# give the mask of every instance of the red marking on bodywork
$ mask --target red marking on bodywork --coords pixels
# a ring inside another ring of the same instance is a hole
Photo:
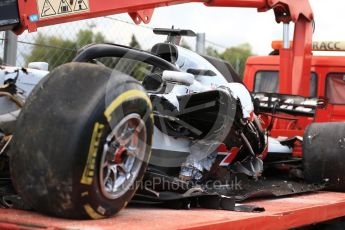
[[[235,147],[233,147],[224,158],[220,164],[220,166],[227,166],[232,163],[233,159],[234,160],[241,148]]]

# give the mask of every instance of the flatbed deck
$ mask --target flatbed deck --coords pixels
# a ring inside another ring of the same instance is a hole
[[[266,211],[261,213],[246,213],[204,209],[182,210],[175,210],[144,207],[130,207],[123,210],[113,218],[101,220],[89,221],[78,221],[53,218],[31,212],[9,209],[0,209],[0,229],[62,229],[139,229],[143,230],[148,229],[227,229],[231,227],[233,229],[255,229],[259,226],[269,229],[283,229],[297,227],[326,221],[345,216],[345,193],[325,192],[319,192],[301,195],[298,195],[276,199],[260,199],[246,203],[265,207]]]

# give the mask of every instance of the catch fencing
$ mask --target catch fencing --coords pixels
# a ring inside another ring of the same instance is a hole
[[[6,63],[6,57],[4,57],[6,40],[5,32],[0,32],[0,56],[2,64],[14,65],[18,66],[25,67],[31,62],[35,62],[39,61],[48,62],[50,69],[54,68],[64,63],[71,61],[79,49],[85,45],[92,43],[97,43],[106,42],[132,46],[146,50],[148,50],[156,43],[164,41],[164,37],[153,34],[151,25],[137,25],[130,21],[125,20],[120,17],[114,16],[108,16],[99,18],[73,22],[40,28],[39,27],[38,32],[30,33],[26,32],[17,38],[17,46],[16,53],[16,59],[15,63]],[[194,38],[184,38],[183,45],[195,51],[196,42]],[[206,40],[206,45],[218,49],[222,50],[226,48]]]

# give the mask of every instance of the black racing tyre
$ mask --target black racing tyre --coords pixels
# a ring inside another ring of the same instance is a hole
[[[143,88],[138,81],[128,76],[99,65],[80,63],[70,63],[61,66],[52,71],[44,80],[37,85],[28,99],[18,119],[11,152],[10,163],[12,180],[17,192],[28,205],[42,213],[64,218],[81,219],[96,219],[110,217],[126,206],[136,191],[145,172],[150,155],[153,130],[152,105]]]
[[[314,183],[327,182],[327,189],[337,191],[345,191],[345,123],[314,123],[306,129],[303,141],[303,161],[304,175],[307,182]]]

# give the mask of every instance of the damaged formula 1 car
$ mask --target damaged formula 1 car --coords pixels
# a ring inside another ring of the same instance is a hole
[[[110,217],[131,202],[157,204],[178,208],[197,206],[209,208],[236,210],[234,202],[258,194],[283,195],[321,189],[322,185],[312,185],[301,182],[301,178],[287,182],[291,177],[290,172],[302,171],[301,159],[270,160],[267,165],[273,166],[266,170],[263,161],[268,152],[268,136],[255,112],[255,101],[229,64],[214,58],[201,56],[191,51],[178,46],[181,36],[195,35],[191,30],[156,29],[155,33],[168,35],[168,42],[156,44],[150,52],[112,44],[93,44],[82,49],[72,63],[60,66],[43,78],[46,73],[29,77],[31,70],[23,69],[5,70],[4,85],[0,90],[1,102],[0,129],[1,133],[0,152],[0,181],[7,189],[1,189],[3,206],[19,203],[46,214],[60,217],[81,219],[90,218],[94,219]],[[125,73],[133,73],[134,63],[139,63],[146,74],[141,83]],[[284,164],[288,179],[266,180],[266,171],[271,175],[276,175]],[[273,152],[291,153],[291,148],[275,140]],[[111,69],[104,65],[105,58],[113,58]],[[278,187],[276,191],[267,190],[267,188]],[[15,191],[18,196],[10,195]]]

